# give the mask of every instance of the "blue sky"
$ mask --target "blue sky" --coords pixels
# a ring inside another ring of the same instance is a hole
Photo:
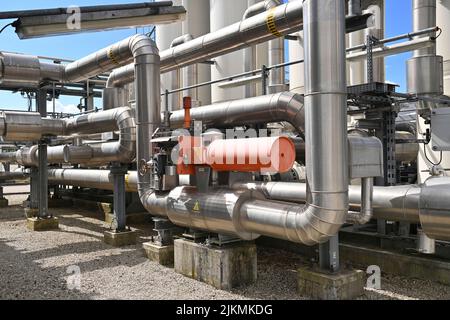
[[[75,35],[25,40],[19,40],[13,29],[9,26],[0,36],[0,50],[17,52],[36,55],[49,56],[71,59],[77,59],[129,36],[136,33],[136,29],[130,29],[115,31],[107,31]],[[410,32],[412,28],[411,15],[411,0],[386,0],[386,37]],[[139,2],[139,0],[41,0],[23,0],[21,1],[2,1],[1,10],[3,11],[36,9],[60,7],[67,7],[71,5],[77,5],[81,6],[99,4],[130,3]],[[405,71],[405,61],[412,55],[408,53],[386,59],[386,80],[400,84],[399,91],[405,91],[406,76]],[[13,95],[8,92],[0,92],[0,109],[26,109],[27,101],[18,94]],[[78,105],[79,98],[62,97],[61,105]],[[12,21],[0,20],[0,27]],[[100,103],[96,100],[96,106],[101,107]]]

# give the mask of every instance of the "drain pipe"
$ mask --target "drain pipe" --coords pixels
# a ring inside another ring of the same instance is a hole
[[[243,21],[250,18],[265,11],[273,18],[273,12],[274,8],[282,4],[277,0],[266,0],[254,4],[246,10],[243,16]],[[269,65],[276,65],[284,63],[284,38],[280,35],[278,35],[279,38],[269,41]],[[269,92],[272,93],[281,92],[285,90],[284,83],[284,68],[271,70],[269,78]],[[251,71],[256,69],[256,46],[251,46],[244,49],[245,72]],[[256,83],[251,83],[246,85],[245,90],[245,96],[248,98],[256,96]],[[276,27],[273,31],[277,36]],[[271,20],[269,21],[273,21],[273,26],[275,26],[275,21]]]
[[[348,189],[349,179],[348,174],[347,135],[345,53],[345,9],[344,2],[339,0],[330,0],[322,1],[304,0],[305,72],[305,88],[306,148],[314,147],[314,152],[306,151],[306,166],[309,190],[307,202],[305,206],[261,200],[248,200],[241,206],[240,224],[248,231],[311,245],[325,242],[335,235],[346,220],[348,208]]]

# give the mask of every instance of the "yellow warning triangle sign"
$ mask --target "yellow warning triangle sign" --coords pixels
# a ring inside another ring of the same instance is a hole
[[[200,211],[200,205],[198,201],[197,200],[194,206],[193,211]]]

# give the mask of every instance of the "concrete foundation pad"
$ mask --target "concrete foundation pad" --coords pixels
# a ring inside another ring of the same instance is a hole
[[[143,244],[143,248],[149,260],[156,262],[161,265],[171,267],[174,265],[174,245],[166,246],[161,246],[153,242],[148,242]]]
[[[9,203],[8,199],[4,198],[2,199],[0,199],[0,208],[3,208],[8,207]]]
[[[256,245],[251,242],[242,242],[233,244],[223,247],[208,246],[183,239],[178,239],[174,241],[174,263],[175,271],[186,276],[206,283],[223,290],[229,290],[236,287],[250,284],[255,282],[257,278],[257,254]]]
[[[347,300],[354,299],[360,296],[364,293],[364,284],[365,275],[363,271],[359,270],[343,270],[335,274],[327,273],[310,268],[302,268],[298,270],[298,290],[301,295],[317,300]]]
[[[341,244],[341,257],[354,265],[365,268],[372,265],[379,266],[383,273],[405,276],[411,278],[423,279],[438,282],[446,285],[450,285],[450,261],[421,255],[403,254],[380,249],[367,248],[346,244]]]
[[[59,221],[56,217],[53,217],[49,218],[28,218],[27,221],[27,228],[32,231],[46,231],[57,230],[59,227]]]
[[[134,245],[137,243],[137,232],[135,231],[127,231],[119,232],[111,231],[107,231],[105,232],[104,233],[104,241],[105,243],[115,247],[120,247]]]

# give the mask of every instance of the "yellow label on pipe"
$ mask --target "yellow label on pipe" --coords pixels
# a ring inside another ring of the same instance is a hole
[[[115,56],[114,57],[113,49],[111,46],[108,52],[108,57],[114,64],[119,65],[119,63]]]
[[[129,175],[127,175],[129,174],[125,175],[125,182],[126,190],[130,190],[131,188],[129,184]]]
[[[268,12],[266,24],[268,28],[269,31],[274,35],[278,37],[282,37],[283,36],[277,29],[275,21],[275,12],[276,8],[273,8],[268,11]]]

